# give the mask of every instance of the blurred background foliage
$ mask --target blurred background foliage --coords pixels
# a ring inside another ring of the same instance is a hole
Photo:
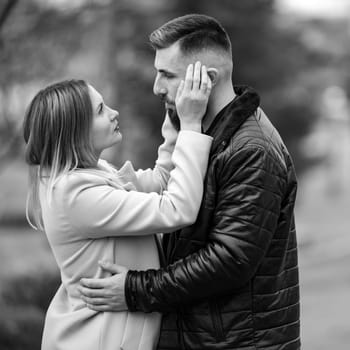
[[[37,91],[50,83],[69,78],[85,78],[100,91],[108,104],[118,109],[124,138],[122,145],[107,151],[104,156],[118,167],[129,158],[136,167],[150,167],[155,160],[157,147],[161,141],[160,130],[164,112],[161,102],[151,93],[155,71],[153,67],[153,52],[148,44],[148,33],[172,18],[189,13],[203,13],[216,17],[227,30],[232,40],[234,65],[233,81],[235,85],[250,85],[259,91],[262,107],[280,132],[294,159],[300,182],[298,212],[303,310],[303,329],[305,349],[327,349],[337,341],[336,349],[345,349],[344,345],[350,341],[350,336],[343,328],[339,329],[337,320],[320,324],[318,329],[326,334],[327,340],[308,328],[319,318],[328,317],[339,308],[326,309],[320,315],[314,310],[333,293],[320,294],[323,283],[336,285],[338,303],[343,301],[345,293],[337,284],[348,287],[343,280],[328,281],[328,275],[350,258],[344,242],[349,221],[345,209],[349,202],[350,121],[349,117],[350,77],[349,65],[350,57],[350,16],[325,17],[301,16],[282,9],[280,0],[211,1],[207,0],[69,0],[3,0],[0,5],[0,266],[0,349],[39,349],[42,326],[46,308],[59,282],[58,272],[44,235],[30,230],[25,222],[26,170],[23,157],[24,144],[22,139],[21,126],[26,106]],[[321,262],[327,267],[320,276],[315,269]],[[310,284],[310,274],[316,279]]]

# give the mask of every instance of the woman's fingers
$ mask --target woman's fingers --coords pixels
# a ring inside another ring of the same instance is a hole
[[[185,83],[182,79],[178,87],[175,100],[176,102],[180,97],[184,88],[184,85]]]
[[[202,92],[206,92],[210,79],[208,75],[207,68],[206,66],[201,64],[201,62],[197,61],[194,66],[192,63],[187,66],[186,74],[184,83],[181,82],[178,88],[176,96],[178,98],[180,97],[183,91],[188,92],[192,91],[193,92],[197,92],[198,90],[202,90]]]
[[[183,91],[184,90],[188,92],[191,91],[193,83],[193,64],[189,64],[191,65],[188,65],[186,72],[184,87]]]
[[[107,303],[107,298],[94,298],[82,297],[81,299],[86,303],[84,304],[93,305],[106,305]]]
[[[177,96],[179,97],[184,89],[187,92],[196,92],[200,90],[205,93],[208,87],[208,86],[211,81],[208,75],[206,66],[201,64],[198,60],[195,65],[191,64],[187,67],[185,79],[184,86],[179,85]]]
[[[193,74],[193,82],[192,89],[195,90],[199,89],[201,84],[201,62],[197,61],[195,64]]]

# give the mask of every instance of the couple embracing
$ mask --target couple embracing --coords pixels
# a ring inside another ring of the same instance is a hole
[[[119,170],[100,158],[102,150],[121,141],[118,112],[107,106],[98,91],[84,80],[61,81],[42,90],[32,100],[24,119],[24,136],[26,143],[26,158],[32,177],[29,199],[30,220],[46,234],[61,273],[62,282],[47,311],[41,349],[108,350],[195,349],[300,350],[299,291],[297,253],[294,213],[297,183],[292,160],[281,138],[259,105],[259,96],[252,88],[232,85],[233,64],[230,38],[218,21],[209,16],[194,14],[173,19],[153,32],[149,37],[155,52],[156,77],[153,92],[164,101],[166,109],[162,130],[164,141],[158,150],[158,158],[153,169],[135,170],[128,161]]]

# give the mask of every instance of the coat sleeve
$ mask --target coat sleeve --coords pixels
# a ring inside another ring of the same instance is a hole
[[[167,188],[168,181],[170,177],[170,172],[174,167],[173,163],[171,159],[174,149],[178,133],[172,125],[169,116],[166,114],[162,127],[162,135],[165,141],[158,147],[158,157],[155,164],[155,168],[151,169],[140,170],[135,171],[131,163],[128,160],[118,172],[118,176],[122,177],[124,181],[133,183],[139,192],[155,192],[160,193]]]
[[[168,232],[194,222],[198,213],[203,191],[203,182],[206,171],[208,159],[212,138],[195,132],[187,131],[180,131],[172,158],[175,167],[170,174],[168,189],[161,194],[153,193],[144,193],[136,191],[127,191],[110,186],[103,181],[97,182],[91,181],[91,178],[83,178],[78,174],[71,174],[64,187],[64,196],[68,220],[71,226],[84,237],[95,238],[111,236],[147,235],[162,232]]]
[[[208,237],[206,245],[198,251],[163,268],[157,270],[135,271],[128,271],[125,288],[127,304],[131,311],[141,310],[145,312],[156,311],[164,312],[173,311],[180,306],[200,301],[202,299],[220,295],[241,287],[249,281],[256,271],[269,245],[277,224],[282,197],[284,183],[281,169],[277,169],[277,164],[264,149],[256,147],[235,152],[217,171],[217,198],[216,209],[213,216],[213,224],[210,230],[206,235]]]

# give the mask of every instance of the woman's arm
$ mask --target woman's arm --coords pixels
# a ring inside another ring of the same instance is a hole
[[[127,161],[118,172],[118,176],[124,181],[133,183],[139,192],[155,192],[160,193],[167,188],[167,184],[170,176],[170,172],[174,167],[171,157],[175,147],[176,140],[178,136],[178,133],[171,123],[168,114],[166,114],[162,127],[162,135],[165,141],[158,147],[158,157],[156,161],[154,169],[139,170],[135,171],[130,161]]]
[[[161,232],[168,232],[183,226],[192,224],[196,219],[202,197],[204,180],[212,138],[197,132],[187,131],[180,131],[172,158],[174,168],[171,173],[167,191],[160,195],[156,193],[145,193],[133,191],[129,192],[112,187],[102,182],[91,182],[91,178],[87,176],[82,177],[79,173],[69,175],[64,186],[64,194],[63,198],[70,224],[83,236],[91,238],[97,238],[110,236],[146,235]]]

